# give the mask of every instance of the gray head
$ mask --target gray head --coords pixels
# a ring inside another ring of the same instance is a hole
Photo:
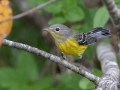
[[[66,26],[61,24],[53,24],[55,25],[51,25],[50,27],[43,29],[51,33],[52,34],[53,34],[61,36],[68,37],[73,34],[73,30],[72,30]],[[53,35],[51,36],[55,37]]]

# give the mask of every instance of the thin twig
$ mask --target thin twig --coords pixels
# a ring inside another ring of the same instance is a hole
[[[44,51],[38,49],[34,47],[32,47],[28,45],[24,44],[11,41],[4,39],[3,42],[3,44],[8,46],[17,48],[30,52],[35,54],[39,56],[39,55],[44,57],[59,64],[60,64],[73,71],[76,73],[77,73],[85,77],[96,84],[98,83],[99,79],[100,78],[96,76],[84,70],[83,71],[82,65],[79,67],[78,67],[74,65],[73,65],[65,60],[63,60],[57,56],[50,54]]]
[[[103,0],[103,2],[105,5],[112,19],[116,29],[117,29],[119,38],[120,40],[120,11],[116,5],[114,0]]]
[[[55,0],[51,0],[45,3],[41,4],[38,6],[34,8],[19,14],[7,19],[3,20],[0,21],[0,23],[1,23],[11,20],[20,18],[25,16],[38,10],[41,9],[46,6],[54,2],[55,2]]]

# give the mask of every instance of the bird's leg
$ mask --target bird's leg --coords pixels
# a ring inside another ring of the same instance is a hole
[[[62,59],[66,60],[67,58],[65,54],[63,52],[62,54]]]
[[[79,57],[79,59],[82,59],[82,54],[80,54]]]
[[[82,59],[81,61],[82,57],[82,54],[80,54],[79,56],[78,54],[80,61],[80,63],[82,63]]]

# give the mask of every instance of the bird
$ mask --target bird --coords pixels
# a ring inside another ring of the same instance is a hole
[[[49,32],[52,36],[54,39],[55,43],[57,47],[62,53],[63,55],[63,59],[66,59],[66,55],[70,55],[75,56],[75,55],[79,56],[80,60],[82,57],[82,55],[89,45],[92,44],[96,43],[98,39],[104,37],[111,36],[110,30],[102,28],[103,27],[98,27],[94,28],[88,32],[86,33],[81,33],[77,31],[73,30],[66,26],[61,24],[56,24],[52,25],[48,27],[43,29],[45,31]]]

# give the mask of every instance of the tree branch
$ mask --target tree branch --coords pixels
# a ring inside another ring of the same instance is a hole
[[[112,18],[114,25],[115,23],[115,28],[117,29],[119,38],[120,40],[120,11],[116,5],[114,0],[103,0],[103,2],[108,10],[109,13]]]
[[[108,44],[104,43],[100,43],[97,47],[97,48],[96,52],[97,50],[97,54],[99,61],[100,61],[103,74],[100,81],[99,82],[99,83],[96,90],[118,90],[119,76],[119,68],[116,61],[116,54],[113,50],[112,46]]]
[[[50,54],[44,51],[38,49],[34,47],[32,47],[28,45],[24,44],[11,41],[4,39],[3,42],[3,44],[8,46],[17,48],[30,52],[35,54],[39,56],[42,56],[48,59],[50,59],[50,60],[62,65],[71,70],[74,71],[74,72],[79,74],[85,77],[96,84],[98,83],[99,79],[99,77],[95,76],[92,74],[84,70],[83,70],[82,66],[83,68],[82,64],[80,67],[78,67],[74,65],[73,65],[65,60],[63,60],[57,56]]]
[[[41,4],[38,6],[34,8],[19,14],[7,19],[3,20],[0,21],[0,23],[6,22],[6,21],[20,18],[25,16],[38,10],[41,9],[46,6],[52,3],[53,2],[55,2],[55,0],[51,0],[45,3]]]

